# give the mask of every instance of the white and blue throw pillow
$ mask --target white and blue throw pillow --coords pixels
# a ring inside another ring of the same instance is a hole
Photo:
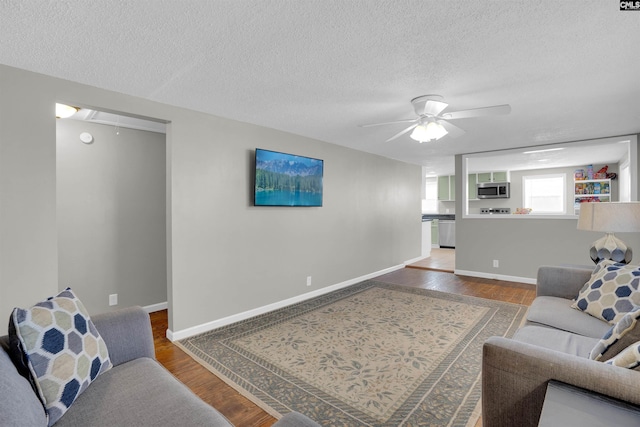
[[[640,266],[633,266],[619,263],[609,260],[603,260],[597,266],[590,279],[580,291],[572,307],[585,312],[595,317],[605,321],[613,325],[636,306],[640,306]]]
[[[640,370],[640,341],[629,346],[618,354],[604,363],[609,365],[621,367],[629,369]]]
[[[49,427],[59,420],[77,398],[98,376],[112,367],[106,345],[96,328],[81,301],[80,301],[69,288],[59,294],[28,309],[15,308],[12,313],[9,328],[11,342],[18,346],[25,357],[32,383],[47,413]]]
[[[590,354],[590,359],[598,361],[612,358],[633,343],[640,341],[640,307],[635,307],[633,310],[623,316],[621,320],[614,325],[609,330],[596,345]]]

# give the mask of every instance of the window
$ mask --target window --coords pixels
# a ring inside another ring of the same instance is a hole
[[[564,174],[555,174],[553,175],[536,175],[523,177],[523,201],[524,207],[532,209],[532,214],[566,214],[565,181],[566,179]]]
[[[422,201],[422,213],[438,213],[438,190],[437,186],[438,182],[437,177],[425,177],[425,197]]]

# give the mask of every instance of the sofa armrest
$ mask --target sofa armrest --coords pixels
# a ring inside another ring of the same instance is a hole
[[[550,380],[555,380],[637,405],[640,404],[640,372],[612,366],[603,363],[559,352],[501,337],[490,337],[483,346],[482,378],[482,409],[483,427],[530,426],[537,426],[544,401],[547,385]]]
[[[590,278],[593,270],[584,268],[553,266],[542,266],[538,268],[537,281],[537,288],[536,290],[537,296],[551,296],[569,299],[575,299],[580,290]]]
[[[131,307],[111,312],[103,313],[91,317],[91,318],[99,332],[105,341],[111,361],[114,366],[142,357],[146,357],[155,359],[155,352],[153,336],[149,314],[140,307]]]

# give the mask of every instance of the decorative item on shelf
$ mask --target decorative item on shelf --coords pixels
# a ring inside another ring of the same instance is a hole
[[[525,215],[530,214],[530,213],[532,210],[532,208],[516,208],[514,214],[521,215]]]
[[[577,226],[579,230],[606,232],[605,236],[594,242],[590,250],[590,257],[596,264],[602,260],[607,259],[627,264],[632,260],[632,249],[614,235],[615,232],[640,232],[640,202],[610,202],[608,203],[582,203]]]

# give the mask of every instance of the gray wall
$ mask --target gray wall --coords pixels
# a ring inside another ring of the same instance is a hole
[[[110,126],[72,120],[57,120],[57,199],[59,287],[69,286],[79,295],[90,312],[96,313],[134,305],[146,306],[167,301],[166,236],[166,185],[165,138],[164,134],[121,128]],[[78,139],[81,132],[90,132],[94,138],[93,144],[85,144]],[[118,305],[110,307],[108,301],[109,294],[118,294]]]
[[[170,310],[170,330],[178,331],[280,301],[390,267],[420,256],[421,248],[420,190],[421,168],[315,140],[149,101],[0,65],[0,113],[1,176],[0,213],[1,240],[0,313],[8,314],[13,306],[26,306],[58,291],[58,260],[55,199],[55,122],[53,111],[55,101],[171,121],[167,133],[167,195],[168,299]],[[264,148],[325,159],[325,198],[323,208],[256,208],[251,205],[251,155],[256,146]],[[306,287],[306,276],[313,276],[313,286]]]
[[[0,66],[0,320],[0,334],[5,333],[10,312],[14,306],[29,306],[41,298],[56,294],[58,287],[58,274],[55,181],[55,129],[54,104],[42,101],[55,99],[54,90],[43,80]]]
[[[574,264],[592,266],[593,263],[589,257],[589,249],[592,243],[605,234],[577,230],[577,220],[573,218],[554,219],[516,218],[514,214],[508,217],[476,218],[463,218],[460,214],[456,218],[456,270],[470,271],[489,276],[496,275],[535,279],[538,267],[544,265]],[[631,247],[640,251],[640,233],[615,233]],[[462,203],[462,184],[456,181],[456,202],[457,212],[463,212]],[[460,174],[462,170],[462,155],[456,155],[456,173]],[[494,259],[499,260],[499,268],[492,268]],[[640,255],[636,255],[632,263],[639,263]]]

